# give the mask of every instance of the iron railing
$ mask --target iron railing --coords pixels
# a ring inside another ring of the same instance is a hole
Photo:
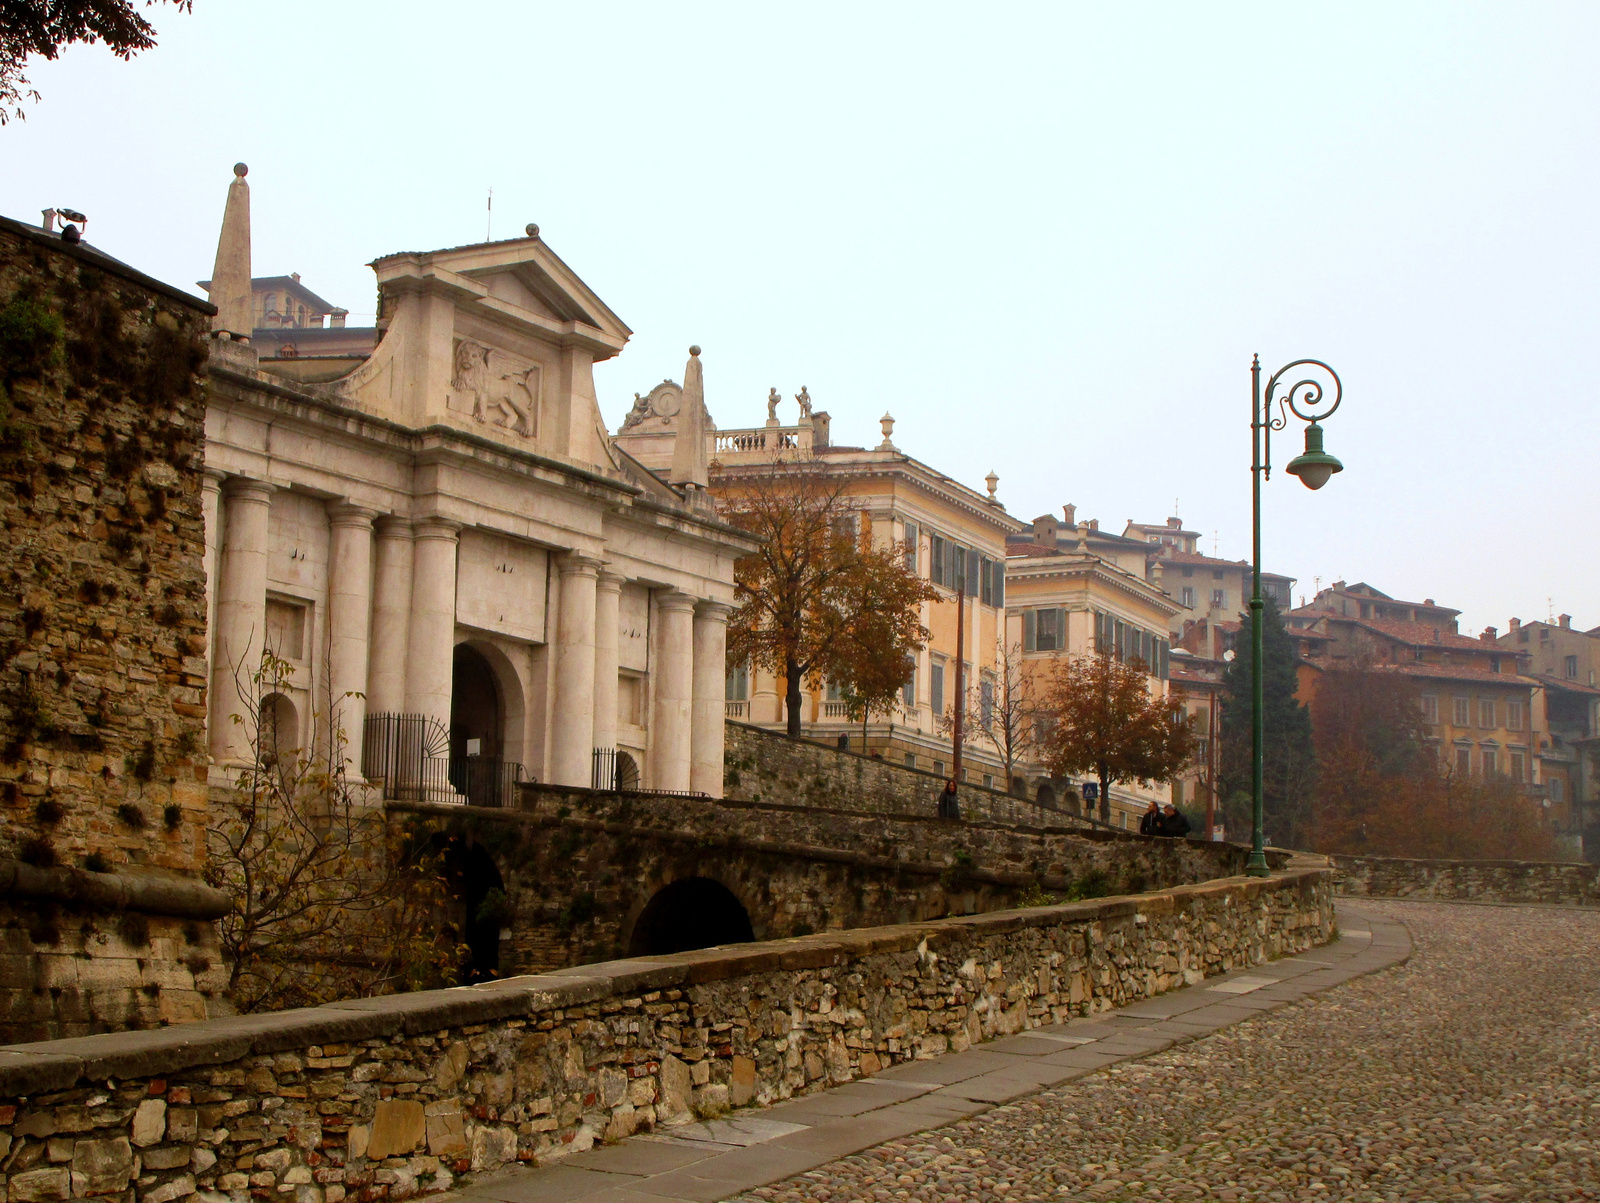
[[[448,731],[439,719],[419,714],[378,713],[366,715],[363,728],[362,773],[369,782],[382,785],[384,797],[397,800],[464,804],[498,808],[515,806],[515,785],[526,778],[522,764],[483,757],[451,757]]]
[[[702,798],[709,797],[704,792],[689,790],[669,790],[642,786],[638,765],[631,754],[614,748],[597,748],[593,750],[591,788],[608,792],[626,793],[641,792],[656,795]]]

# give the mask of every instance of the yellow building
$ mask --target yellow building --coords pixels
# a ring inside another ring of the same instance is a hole
[[[802,388],[798,421],[786,425],[775,414],[783,399],[769,395],[767,422],[761,426],[712,430],[707,436],[713,486],[736,488],[740,475],[767,471],[778,456],[804,459],[808,469],[845,477],[849,502],[864,518],[876,543],[905,542],[913,568],[937,588],[939,600],[923,604],[921,622],[931,632],[895,712],[863,724],[849,720],[845,704],[826,682],[803,689],[802,734],[943,776],[952,769],[952,742],[947,723],[956,698],[957,590],[965,589],[963,678],[974,701],[994,680],[999,640],[1004,629],[1006,537],[1025,528],[995,496],[999,477],[989,474],[986,492],[973,489],[905,453],[893,443],[894,419],[881,418],[882,437],[875,447],[844,445],[832,441],[830,414],[812,409],[810,396]],[[665,381],[636,400],[616,444],[651,470],[666,471],[672,461],[682,389],[675,381]],[[772,673],[730,665],[726,716],[774,729],[785,726],[784,682]],[[1003,761],[995,748],[980,738],[967,739],[963,754],[965,779],[974,784],[1005,789]]]
[[[1042,696],[1049,676],[1062,657],[1089,655],[1105,649],[1125,660],[1141,659],[1149,668],[1149,687],[1154,695],[1167,696],[1170,667],[1170,625],[1180,606],[1145,576],[1147,548],[1145,542],[1099,531],[1097,522],[1070,524],[1076,513],[1070,505],[1065,512],[1069,524],[1061,524],[1052,516],[1039,517],[1028,532],[1010,538],[1006,566],[1007,642],[1020,651],[1022,674],[1034,696]],[[1111,822],[1119,827],[1134,828],[1151,800],[1163,802],[1171,798],[1171,787],[1126,783],[1111,788]],[[1036,792],[1044,785],[1060,796],[1064,789],[1079,789],[1080,782],[1050,782],[1036,764],[1030,770],[1030,788]]]

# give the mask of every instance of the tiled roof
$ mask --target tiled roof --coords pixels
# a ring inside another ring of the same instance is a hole
[[[1173,550],[1164,553],[1160,558],[1168,562],[1183,564],[1224,566],[1234,568],[1250,568],[1249,562],[1245,560],[1238,561],[1209,557],[1199,553],[1187,552]]]
[[[1330,615],[1334,620],[1357,626],[1411,645],[1432,646],[1489,651],[1498,649],[1498,645],[1447,631],[1432,624],[1383,619],[1361,619]]]
[[[1583,684],[1577,681],[1549,674],[1534,673],[1529,675],[1535,679],[1549,686],[1577,693],[1600,696],[1600,688]]]
[[[1541,683],[1533,678],[1514,673],[1496,673],[1489,670],[1455,665],[1441,665],[1422,663],[1376,664],[1373,670],[1396,672],[1402,675],[1427,679],[1464,681],[1511,686],[1535,687]]]

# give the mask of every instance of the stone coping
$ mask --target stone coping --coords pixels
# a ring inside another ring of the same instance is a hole
[[[81,905],[110,910],[131,910],[151,914],[210,920],[222,917],[234,908],[229,894],[197,880],[127,868],[101,873],[73,867],[41,868],[9,858],[0,858],[0,897],[17,897]]]
[[[1403,866],[1412,865],[1431,868],[1469,870],[1476,869],[1499,869],[1533,871],[1562,871],[1600,875],[1600,865],[1579,861],[1477,860],[1463,860],[1436,858],[1391,857],[1363,854],[1357,855],[1333,854],[1328,858],[1337,866],[1359,864]]]
[[[1308,888],[1330,873],[1324,868],[1286,870],[1265,878],[1233,877],[1148,893],[743,944],[654,957],[603,962],[476,985],[344,1001],[311,1008],[207,1020],[155,1030],[113,1033],[0,1048],[0,1097],[13,1098],[72,1088],[76,1083],[164,1076],[197,1066],[219,1064],[316,1045],[422,1033],[590,1004],[611,997],[704,984],[757,973],[838,966],[872,953],[933,949],[963,937],[1004,933],[1034,927],[1137,919],[1140,914],[1170,914],[1203,899],[1236,894],[1247,900],[1264,892]]]

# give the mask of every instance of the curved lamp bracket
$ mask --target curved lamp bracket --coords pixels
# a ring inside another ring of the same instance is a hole
[[[1287,416],[1283,411],[1285,407],[1306,422],[1318,422],[1332,415],[1342,402],[1342,383],[1336,372],[1324,362],[1312,359],[1302,359],[1290,363],[1279,369],[1268,381],[1265,393],[1265,408],[1269,414],[1281,379],[1296,369],[1315,369],[1311,374],[1295,381],[1284,395],[1275,397],[1280,407],[1280,417],[1271,420],[1271,429],[1282,430],[1286,424]]]

